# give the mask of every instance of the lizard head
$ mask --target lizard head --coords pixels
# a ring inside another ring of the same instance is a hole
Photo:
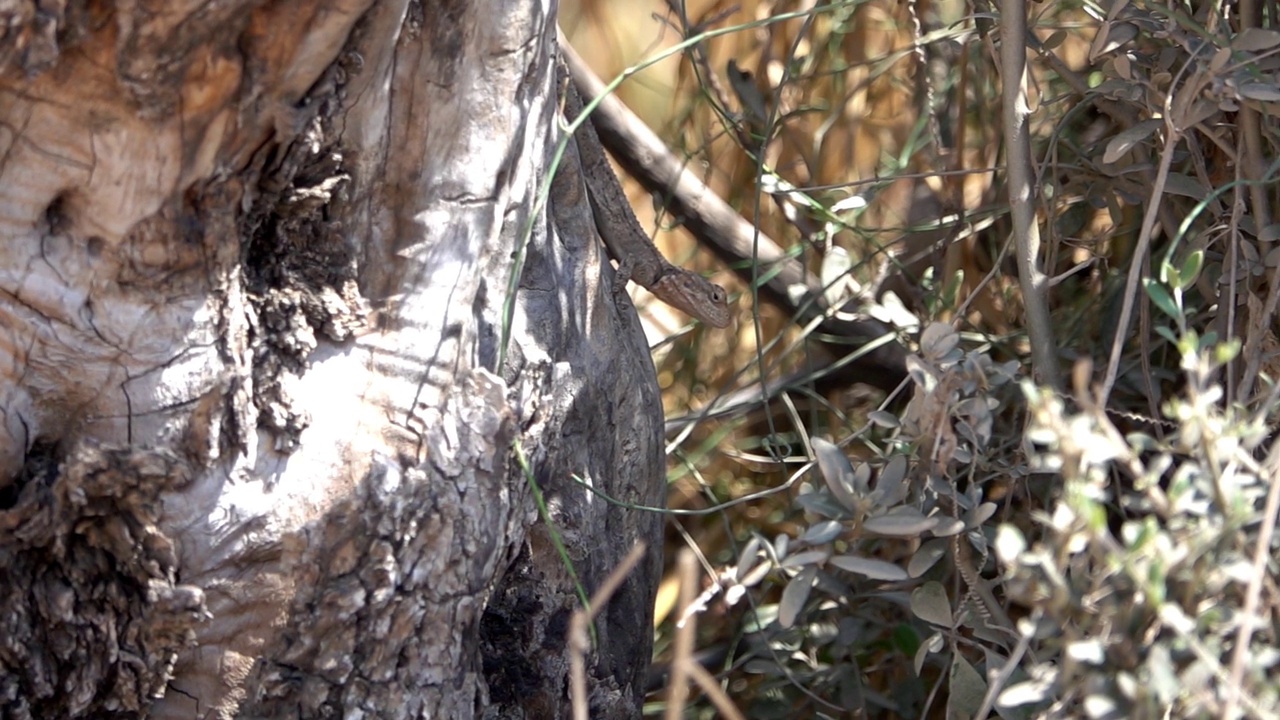
[[[682,311],[706,323],[718,328],[726,328],[731,324],[732,316],[728,301],[728,295],[724,288],[695,273],[680,268],[659,278],[651,290],[662,300]]]

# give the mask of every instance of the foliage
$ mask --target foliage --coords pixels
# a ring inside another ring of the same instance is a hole
[[[1028,681],[1007,688],[1002,696],[1062,714],[1076,707],[1089,717],[1134,718],[1232,716],[1224,707],[1233,692],[1248,717],[1280,716],[1280,653],[1276,646],[1274,589],[1266,590],[1272,608],[1259,608],[1264,579],[1280,572],[1273,533],[1280,484],[1275,481],[1280,452],[1273,449],[1264,463],[1257,460],[1267,435],[1265,414],[1221,407],[1222,388],[1211,379],[1235,356],[1239,345],[1211,346],[1190,333],[1179,344],[1188,381],[1183,396],[1168,402],[1168,416],[1176,421],[1162,441],[1141,431],[1123,438],[1105,412],[1068,412],[1058,397],[1026,385],[1032,413],[1027,438],[1043,447],[1032,459],[1064,480],[1059,499],[1044,512],[1037,513],[1033,540],[1012,523],[999,527],[995,544],[1008,600],[1032,610],[1023,628],[1028,635]]]
[[[1028,4],[1033,25],[1027,38],[1002,37],[987,3],[922,5],[888,1],[821,4],[809,17],[705,39],[682,64],[673,146],[706,162],[708,182],[773,238],[794,238],[794,250],[823,281],[831,308],[852,301],[888,324],[911,350],[908,387],[896,399],[846,391],[852,378],[824,340],[759,303],[754,333],[698,335],[660,365],[672,409],[705,406],[716,388],[786,377],[780,401],[745,403],[675,438],[672,504],[680,543],[699,547],[707,569],[698,642],[726,693],[746,717],[1280,717],[1280,550],[1274,527],[1280,501],[1279,454],[1268,435],[1280,394],[1276,310],[1280,303],[1279,184],[1280,33],[1271,7],[1248,16],[1252,4]],[[1002,42],[1030,47],[1028,98],[1041,284],[1022,283],[1016,264],[997,58]],[[1032,363],[1026,323],[1027,291],[1049,303],[1055,352],[1071,369],[1069,383]],[[746,3],[737,14],[669,20],[689,37],[800,7]],[[674,620],[659,627],[658,660],[672,657]],[[711,702],[695,697],[682,709],[686,717],[711,717]],[[734,75],[728,59],[753,72]]]

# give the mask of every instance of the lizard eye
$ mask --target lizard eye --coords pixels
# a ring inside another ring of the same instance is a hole
[[[712,292],[712,298],[714,302],[719,303],[727,302],[727,295],[725,290],[720,286],[714,284]]]

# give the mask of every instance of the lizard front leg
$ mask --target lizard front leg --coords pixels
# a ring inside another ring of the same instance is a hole
[[[613,291],[615,299],[615,303],[624,306],[629,303],[629,296],[627,296],[626,288],[631,279],[634,268],[634,259],[628,256],[619,259],[618,265],[615,271],[613,282]],[[628,303],[623,303],[624,296]]]

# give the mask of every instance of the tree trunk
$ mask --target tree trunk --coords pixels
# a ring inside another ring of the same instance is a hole
[[[524,0],[412,3],[356,2],[112,4],[71,2],[0,10],[0,148],[0,312],[6,341],[0,431],[0,714],[4,717],[562,717],[568,712],[566,627],[579,595],[552,537],[562,537],[578,579],[589,593],[638,539],[651,543],[649,556],[597,621],[598,644],[590,661],[591,717],[636,717],[648,654],[661,518],[606,503],[572,477],[632,504],[662,504],[661,407],[645,341],[630,306],[617,307],[584,194],[534,214],[558,132],[554,68],[554,9]],[[532,498],[537,484],[553,522],[544,524]]]

